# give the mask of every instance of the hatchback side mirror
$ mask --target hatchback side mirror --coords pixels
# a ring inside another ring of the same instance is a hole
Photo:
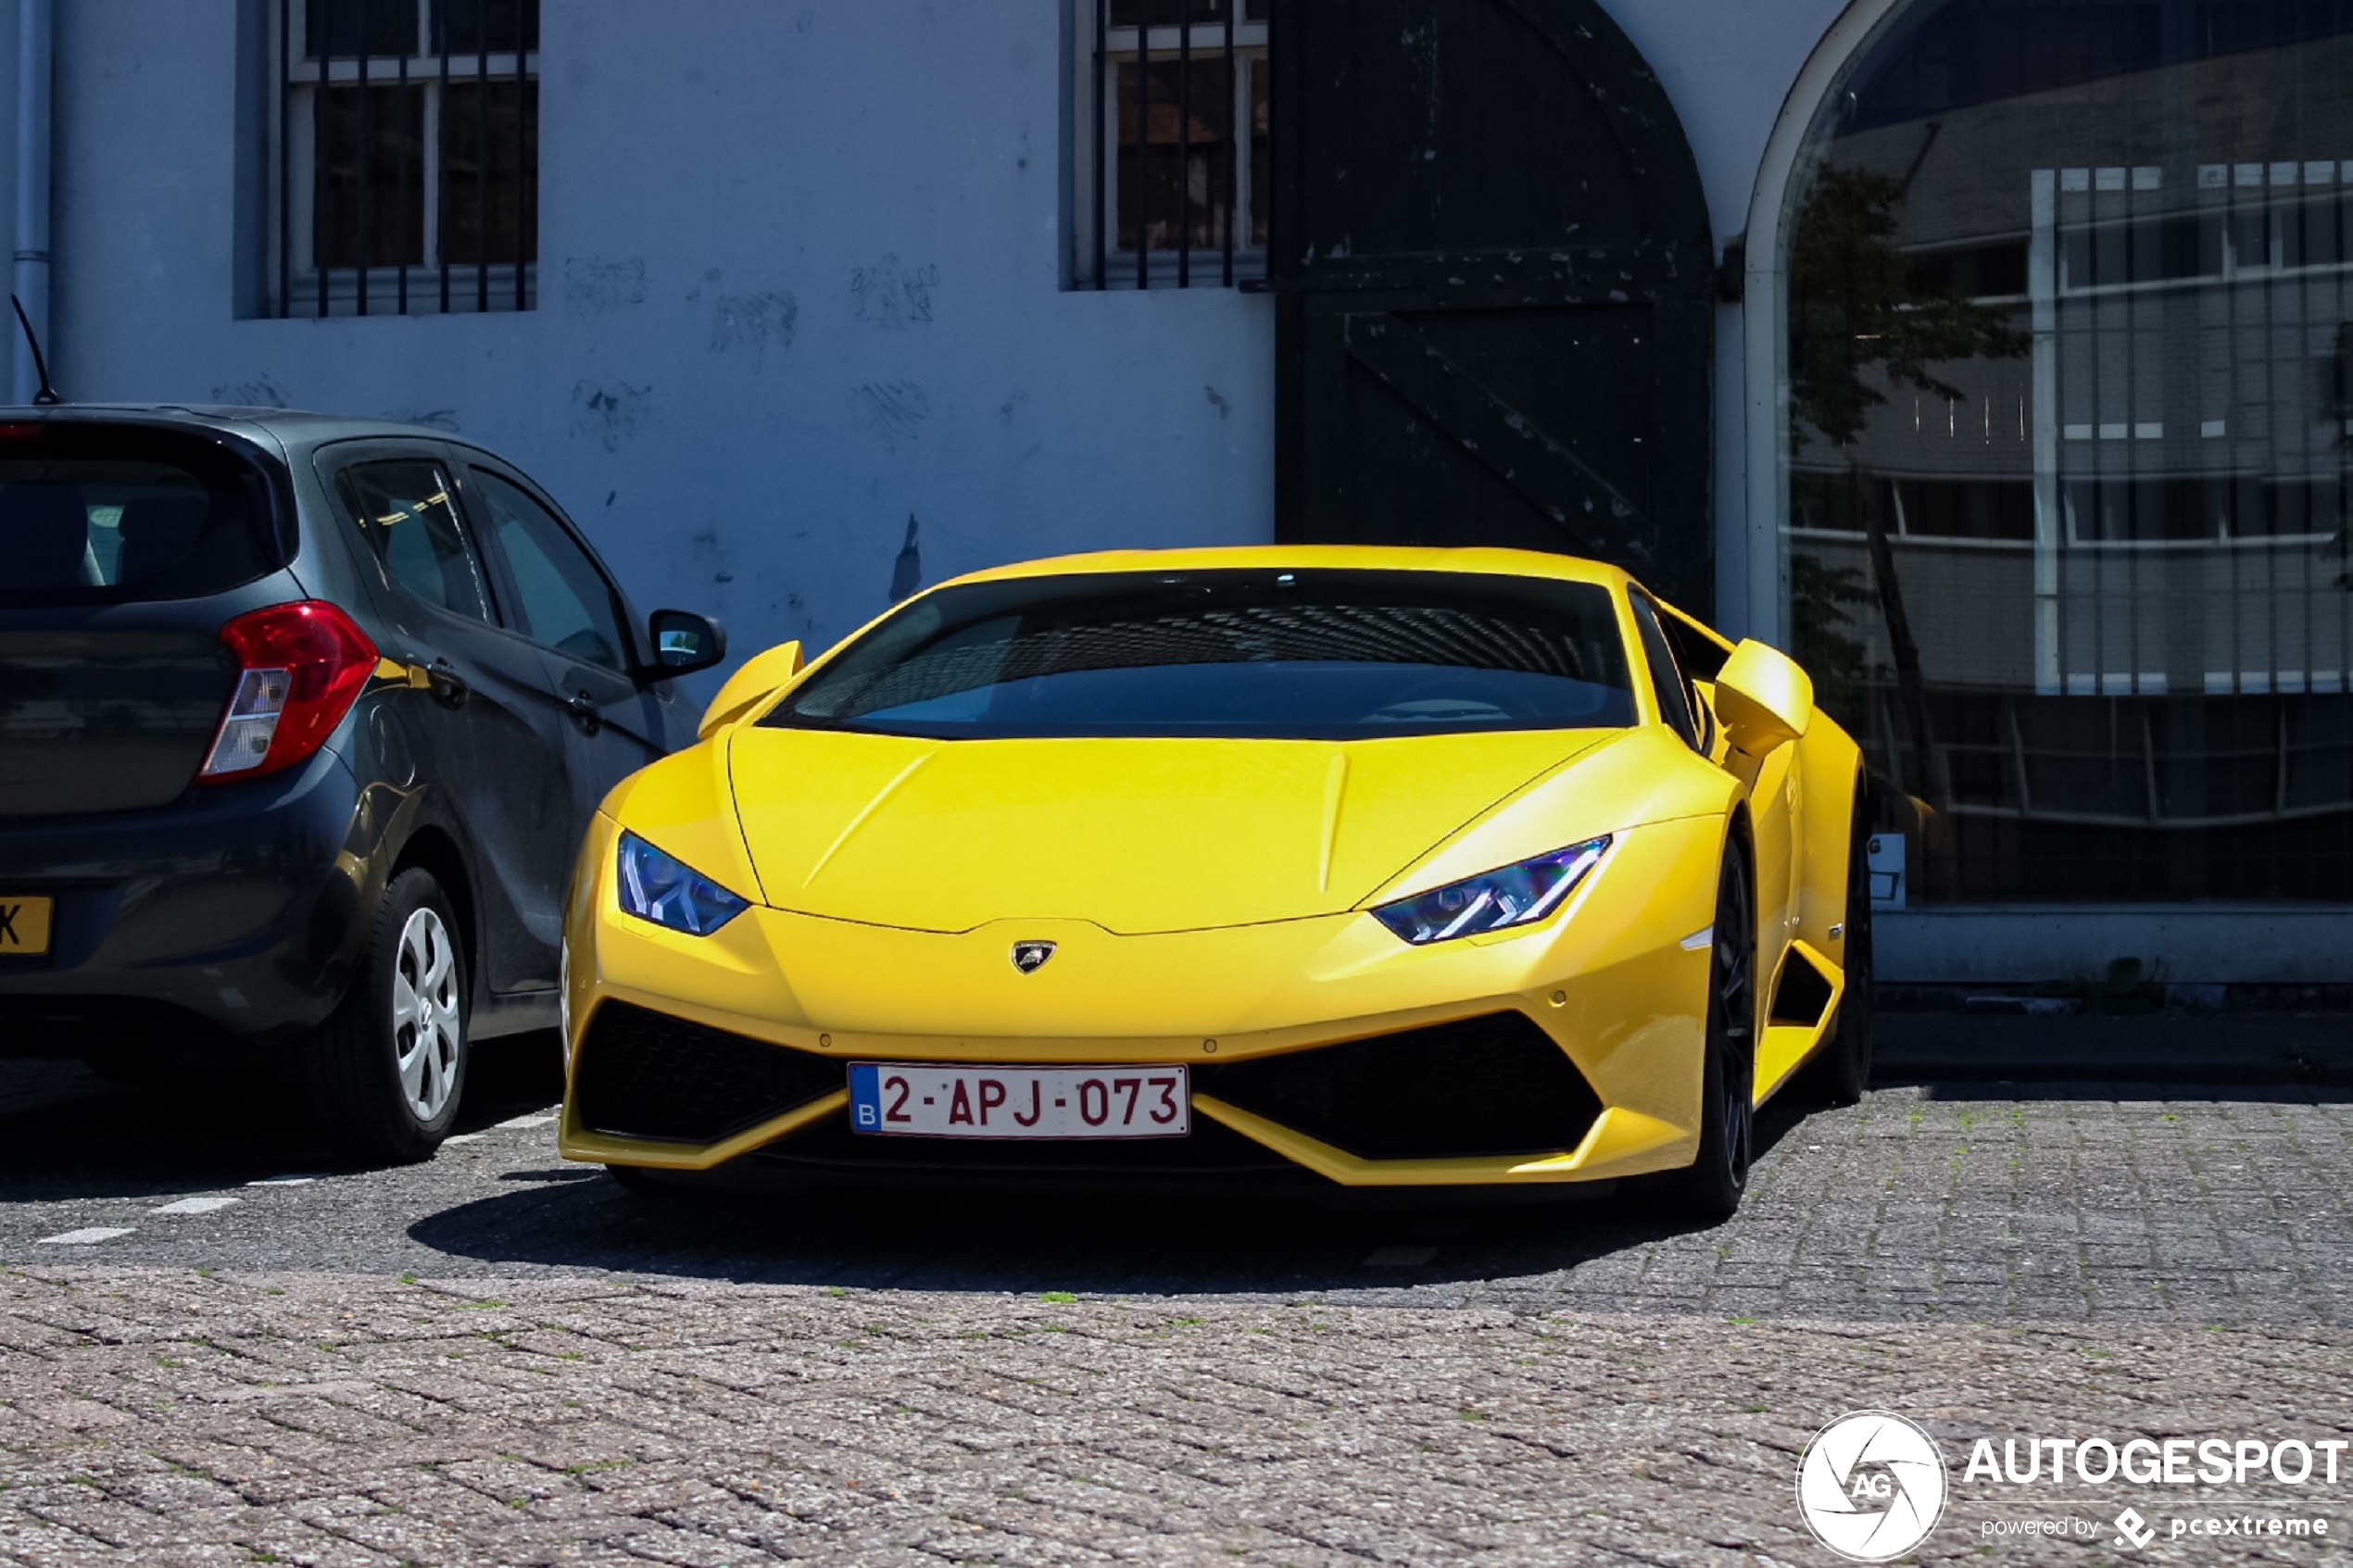
[[[802,667],[801,644],[796,639],[755,655],[727,679],[704,713],[698,729],[698,739],[704,739],[740,718],[796,676]]]
[[[648,619],[654,654],[653,679],[668,679],[712,667],[724,660],[727,641],[724,629],[714,619],[693,612],[675,609],[658,609]]]
[[[1759,759],[1780,746],[1804,736],[1815,714],[1812,683],[1803,669],[1787,656],[1767,645],[1751,639],[1740,642],[1716,675],[1714,702],[1731,748]]]

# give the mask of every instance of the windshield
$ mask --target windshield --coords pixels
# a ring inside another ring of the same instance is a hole
[[[1635,720],[1627,663],[1611,595],[1597,584],[1497,575],[1415,571],[1228,570],[1161,573],[1100,573],[952,585],[907,605],[837,657],[762,721],[774,727],[846,729],[941,738],[1172,736],[1344,739],[1482,731],[1629,726]]]
[[[223,442],[185,432],[143,426],[57,421],[0,424],[0,605],[62,606],[197,597],[240,585],[284,564],[268,485],[258,470]]]

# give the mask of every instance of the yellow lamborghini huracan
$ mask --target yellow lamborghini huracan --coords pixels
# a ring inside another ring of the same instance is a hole
[[[1669,1202],[1704,1216],[1731,1211],[1748,1177],[1754,1108],[1802,1073],[1825,1098],[1853,1099],[1868,1077],[1869,939],[1860,757],[1791,660],[1759,642],[1730,646],[1609,566],[1521,551],[1333,547],[1104,553],[979,571],[908,599],[804,669],[797,644],[761,653],[730,679],[701,722],[701,742],[628,778],[602,803],[578,859],[566,927],[564,1152],[643,1188],[691,1173],[1263,1182],[1493,1188],[1645,1177]]]

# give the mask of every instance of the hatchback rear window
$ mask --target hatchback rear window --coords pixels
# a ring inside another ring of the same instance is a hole
[[[945,738],[1033,736],[1212,736],[1342,739],[1479,731],[1629,726],[1635,721],[1628,664],[1612,596],[1600,585],[1502,575],[1423,571],[1226,571],[1070,575],[950,586],[908,604],[832,660],[764,721],[769,726],[849,729]]]
[[[206,596],[242,584],[283,566],[288,556],[270,485],[258,467],[224,441],[176,430],[60,421],[0,427],[0,605],[68,606]]]

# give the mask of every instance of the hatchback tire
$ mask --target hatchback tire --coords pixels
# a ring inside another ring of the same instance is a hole
[[[452,907],[430,872],[412,868],[396,875],[387,889],[346,997],[309,1042],[306,1078],[314,1117],[336,1154],[370,1162],[409,1163],[429,1158],[447,1135],[459,1110],[467,1069],[468,964]]]

